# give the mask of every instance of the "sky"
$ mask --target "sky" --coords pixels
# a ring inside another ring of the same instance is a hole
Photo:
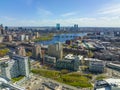
[[[55,26],[57,22],[61,24],[61,26],[73,26],[74,24],[78,24],[80,28],[81,27],[120,27],[120,0],[1,0],[0,3],[0,24],[2,24],[5,26]]]

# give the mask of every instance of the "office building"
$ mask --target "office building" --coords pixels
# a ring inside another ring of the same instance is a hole
[[[52,56],[45,55],[44,58],[43,63],[48,66],[53,67],[56,65],[56,58],[54,57],[50,57]]]
[[[58,60],[56,63],[56,68],[60,70],[65,69],[73,71],[75,71],[79,70],[79,60],[75,59],[71,60],[73,59],[69,60],[65,59],[66,60]]]
[[[58,22],[56,25],[56,29],[59,30],[60,30],[60,24]]]
[[[78,30],[78,24],[74,24],[74,30]]]
[[[28,57],[24,57],[17,55],[13,55],[12,59],[9,60],[1,63],[1,68],[2,76],[9,79],[14,78],[20,76],[24,76],[29,77],[29,68]]]
[[[39,44],[35,44],[33,47],[32,52],[32,57],[39,60],[42,58],[41,47]]]
[[[89,70],[92,72],[99,73],[103,73],[104,72],[105,64],[103,61],[90,61],[89,64]]]
[[[49,56],[56,57],[56,59],[62,59],[63,55],[63,48],[61,43],[59,43],[61,42],[57,43],[53,45],[49,45],[48,48],[48,54]]]
[[[17,54],[21,56],[26,56],[26,52],[24,47],[23,46],[19,46],[17,47],[16,48],[16,54]]]

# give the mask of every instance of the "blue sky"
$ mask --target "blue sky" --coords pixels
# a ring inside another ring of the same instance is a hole
[[[73,24],[78,24],[83,27],[85,26],[89,26],[100,27],[100,26],[105,27],[119,27],[120,25],[120,0],[1,0],[0,5],[0,23],[1,23],[8,26],[53,26],[57,23],[59,23],[63,26],[73,26]]]

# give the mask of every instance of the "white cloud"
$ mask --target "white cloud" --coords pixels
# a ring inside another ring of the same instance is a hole
[[[43,17],[44,16],[50,16],[54,14],[50,11],[45,9],[39,8],[37,10],[37,14],[38,14]]]
[[[67,12],[69,13],[65,13],[60,16],[64,17],[67,17],[75,15],[77,15],[77,12]]]
[[[12,21],[17,19],[12,17],[6,16],[0,16],[0,17],[1,20]]]
[[[119,17],[120,13],[120,3],[116,3],[108,5],[107,5],[103,7],[99,10],[98,9],[98,14],[105,15],[110,15],[108,16],[113,15],[111,16],[115,15],[118,15]]]

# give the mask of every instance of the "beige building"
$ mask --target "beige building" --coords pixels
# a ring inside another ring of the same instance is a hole
[[[18,46],[16,49],[16,54],[20,55],[21,56],[26,56],[26,52],[24,47],[22,46]]]
[[[59,43],[61,42],[57,43],[53,45],[49,45],[48,48],[48,54],[49,56],[56,57],[58,59],[62,59],[63,57],[63,48],[61,43]]]
[[[39,44],[38,44],[34,45],[34,46],[32,50],[32,57],[36,59],[38,59],[42,58],[41,47]]]

